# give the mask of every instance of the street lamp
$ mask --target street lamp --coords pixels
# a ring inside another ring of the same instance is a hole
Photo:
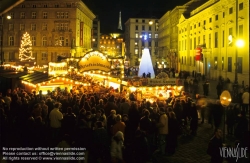
[[[226,116],[225,118],[226,114],[226,109],[230,104],[232,100],[231,101],[231,96],[229,92],[229,91],[226,90],[222,92],[220,96],[220,102],[224,109],[223,112],[223,142],[225,142],[225,122]]]

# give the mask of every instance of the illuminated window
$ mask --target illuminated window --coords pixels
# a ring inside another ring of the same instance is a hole
[[[60,12],[57,12],[57,18],[60,18]]]
[[[40,59],[44,60],[48,60],[48,56],[46,52],[42,52],[42,58]]]
[[[48,15],[48,13],[47,12],[43,12],[43,18],[46,19],[47,19]]]
[[[68,12],[65,12],[64,16],[65,14],[65,18],[68,18]]]
[[[138,49],[136,47],[135,52],[135,54],[139,55],[138,54]]]
[[[14,46],[14,36],[9,36],[9,46]]]
[[[138,41],[135,41],[135,46],[138,46]]]
[[[20,29],[21,31],[25,30],[25,24],[20,24]]]
[[[60,16],[61,19],[64,18],[64,12],[62,12],[61,11]]]
[[[32,46],[36,46],[36,37],[34,36],[31,37]]]
[[[155,38],[158,38],[158,34],[155,34]]]
[[[32,17],[31,15],[32,19],[36,19],[36,12],[32,12]]]
[[[139,35],[137,31],[135,34],[135,38],[139,38]]]
[[[20,14],[20,18],[23,19],[25,18],[25,12],[21,12]]]
[[[62,36],[59,37],[60,45],[63,46],[64,46],[64,37]]]
[[[217,57],[214,57],[214,69],[217,70],[218,66],[218,64]]]
[[[42,46],[47,46],[47,38],[48,37],[44,36],[42,38]]]
[[[43,23],[42,26],[42,30],[47,30],[47,23]]]
[[[35,31],[36,29],[36,24],[31,24],[31,30]]]
[[[152,34],[150,32],[148,35],[149,38],[152,38]]]

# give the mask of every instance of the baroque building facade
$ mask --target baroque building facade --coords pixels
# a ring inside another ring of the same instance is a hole
[[[62,1],[54,0],[27,0],[14,8],[4,15],[4,19],[7,15],[11,15],[11,20],[3,19],[3,40],[1,40],[4,54],[4,62],[19,62],[19,49],[23,33],[28,32],[31,38],[33,51],[33,55],[35,58],[34,62],[38,65],[45,65],[49,62],[53,61],[53,62],[57,61],[57,56],[68,57],[78,57],[83,55],[88,50],[92,48],[92,35],[93,21],[96,17],[89,8],[80,0],[66,0]]]
[[[228,79],[232,82],[238,79],[240,85],[244,80],[244,83],[249,83],[249,0],[208,0],[207,2],[191,11],[188,15],[183,14],[179,20],[178,29],[178,48],[180,67],[181,70],[185,70],[190,72],[194,71],[203,74],[211,79],[217,79],[221,75],[224,79]],[[242,47],[238,47],[236,43],[238,39],[242,39],[245,45]],[[197,60],[196,55],[200,55]]]
[[[156,66],[156,57],[158,54],[158,19],[154,18],[130,18],[126,21],[125,26],[125,36],[124,34],[125,40],[125,50],[126,50],[125,54],[127,58],[130,62],[130,66],[139,66],[139,61],[142,55],[143,51],[144,48],[148,48],[151,56],[152,64]]]

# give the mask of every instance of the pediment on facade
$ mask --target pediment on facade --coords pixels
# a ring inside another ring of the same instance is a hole
[[[185,21],[186,19],[185,15],[183,14],[182,13],[179,19],[179,23],[181,23]]]

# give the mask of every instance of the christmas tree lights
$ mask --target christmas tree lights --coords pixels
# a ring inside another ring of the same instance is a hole
[[[30,36],[27,32],[23,34],[21,42],[21,47],[19,49],[19,57],[20,61],[28,61],[33,60],[36,58],[32,57],[32,45],[30,37]]]

